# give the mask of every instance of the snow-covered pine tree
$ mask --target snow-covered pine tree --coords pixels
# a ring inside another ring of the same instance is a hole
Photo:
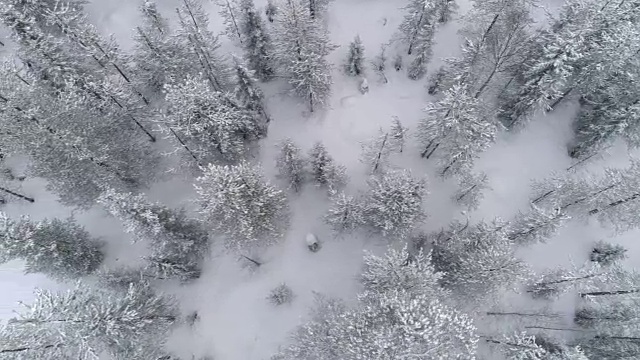
[[[345,67],[345,71],[348,75],[355,76],[360,76],[364,74],[364,47],[361,40],[359,35],[356,36],[349,46],[349,51],[346,62]]]
[[[435,23],[436,19],[435,5],[433,0],[411,0],[409,4],[405,8],[407,12],[401,25],[400,26],[400,30],[403,35],[404,39],[408,46],[408,54],[411,55],[418,44],[419,44],[426,40],[431,42],[431,38],[426,37],[420,38],[420,34],[426,31]]]
[[[334,233],[339,234],[348,233],[364,225],[365,223],[365,206],[362,200],[338,191],[332,190],[330,199],[331,205],[324,218],[325,222],[333,229]]]
[[[520,245],[525,245],[534,244],[540,242],[544,242],[556,234],[559,228],[564,225],[569,218],[561,209],[557,208],[548,209],[539,207],[534,204],[530,204],[530,210],[527,212],[519,212],[513,220],[508,224],[508,235],[509,239]]]
[[[393,116],[393,122],[390,133],[390,146],[401,153],[403,152],[404,148],[405,141],[407,136],[408,128],[404,127],[397,116]]]
[[[153,180],[158,155],[152,153],[148,143],[137,134],[134,129],[124,130],[121,124],[115,125],[104,117],[99,109],[89,109],[73,93],[61,93],[56,97],[30,73],[20,73],[16,65],[3,63],[0,69],[0,99],[1,115],[3,152],[30,156],[28,174],[46,179],[48,188],[59,196],[60,201],[68,206],[91,207],[104,186],[132,190],[142,188]]]
[[[184,209],[174,210],[160,204],[149,202],[144,195],[136,195],[129,193],[118,193],[112,190],[106,190],[97,201],[110,213],[123,222],[126,231],[135,235],[136,239],[145,241],[151,251],[150,255],[145,258],[147,262],[147,270],[157,278],[178,278],[184,281],[194,280],[200,276],[202,262],[209,250],[209,236],[202,223],[197,220],[189,218]]]
[[[279,354],[279,359],[290,360],[305,358],[327,359],[331,358],[350,359],[403,359],[415,358],[417,354],[427,354],[428,358],[450,360],[475,357],[478,338],[473,321],[466,315],[459,312],[426,294],[414,294],[403,291],[390,291],[385,293],[362,297],[363,305],[353,309],[347,309],[341,304],[335,301],[325,300],[320,304],[320,308],[308,323],[301,326],[293,335],[293,344]]]
[[[204,163],[217,160],[234,161],[240,159],[248,153],[250,141],[261,138],[264,132],[264,122],[261,114],[238,105],[230,94],[217,92],[207,85],[206,80],[191,77],[187,77],[181,84],[166,84],[166,110],[162,120],[163,125],[180,134],[182,139],[188,143],[190,148],[198,157]],[[179,144],[178,149],[183,148]]]
[[[439,286],[439,282],[443,275],[435,270],[431,262],[430,254],[425,255],[421,250],[415,254],[411,254],[406,244],[402,249],[396,250],[390,247],[384,255],[378,256],[368,252],[364,255],[364,267],[361,278],[366,296],[379,296],[390,291],[405,291],[415,295],[426,294],[433,298],[438,298],[447,292]]]
[[[601,266],[608,266],[626,258],[627,249],[620,245],[610,243],[602,241],[598,241],[593,247],[590,254],[590,261],[598,263]]]
[[[68,219],[64,221],[56,219],[39,221],[32,221],[27,216],[16,221],[9,219],[5,213],[0,212],[0,262],[4,262],[17,259],[25,262],[25,273],[42,273],[54,279],[62,281],[74,280],[92,273],[101,265],[104,257],[102,241],[93,237],[81,226],[72,219]]]
[[[441,0],[436,4],[437,18],[438,23],[447,23],[452,17],[458,7],[457,3],[453,0]]]
[[[312,19],[316,19],[322,16],[323,12],[324,14],[328,8],[329,4],[332,0],[297,0],[302,3],[303,7],[307,9],[307,13]]]
[[[481,172],[477,173],[470,171],[465,171],[457,176],[458,187],[456,191],[452,196],[452,200],[469,210],[476,210],[484,197],[484,191],[489,189],[487,174]]]
[[[235,80],[236,85],[234,93],[235,97],[243,108],[258,113],[262,118],[262,123],[259,125],[261,136],[266,136],[268,128],[268,124],[271,120],[264,107],[264,95],[257,83],[257,81],[254,76],[255,73],[248,69],[241,63],[239,59],[235,59],[235,71],[236,75]]]
[[[240,12],[241,16],[240,27],[244,40],[243,44],[248,64],[251,69],[261,81],[265,81],[270,80],[273,76],[275,71],[274,64],[273,44],[264,24],[255,7],[253,0],[241,0],[240,7]]]
[[[119,359],[156,359],[163,351],[163,344],[168,335],[173,324],[177,321],[178,311],[175,300],[167,296],[155,293],[145,284],[131,284],[125,292],[113,292],[79,283],[75,288],[66,292],[55,293],[37,289],[35,300],[14,318],[8,321],[0,330],[3,339],[0,351],[3,355],[3,359],[13,360],[28,359],[58,359],[75,358],[88,359],[97,358],[103,353]]]
[[[436,22],[433,15],[429,15],[429,20],[424,21],[420,26],[415,35],[415,40],[412,51],[415,55],[407,70],[408,77],[413,80],[418,80],[423,78],[427,71],[426,66],[430,60],[432,55],[432,47],[433,39],[436,29]],[[425,10],[426,11],[433,11],[433,9]],[[425,0],[417,0],[421,2]]]
[[[498,127],[492,119],[483,115],[478,100],[469,95],[467,87],[462,85],[455,85],[444,93],[443,98],[436,103],[429,104],[426,109],[426,117],[420,122],[417,135],[425,147],[421,155],[429,159],[435,152],[441,164],[440,175],[446,176],[468,170],[479,153],[485,150],[494,142]]]
[[[268,0],[265,9],[265,15],[266,15],[269,22],[273,23],[276,15],[278,11],[278,7],[275,4],[273,0]]]
[[[326,31],[321,24],[313,19],[298,0],[285,0],[280,8],[276,26],[275,41],[276,56],[282,67],[289,84],[293,86],[293,92],[303,99],[308,105],[311,112],[315,111],[319,106],[324,104],[330,95],[332,82],[331,75],[331,66],[326,57],[334,47],[329,42]]]
[[[242,7],[239,0],[217,0],[216,2],[220,9],[219,13],[225,26],[225,33],[232,41],[237,41],[241,44],[244,44],[245,36],[242,30],[242,21],[241,17]]]
[[[505,223],[495,219],[492,223],[482,222],[472,225],[454,222],[448,231],[443,232],[435,238],[432,253],[432,258],[436,271],[443,272],[444,276],[441,283],[445,288],[450,289],[462,297],[471,296],[475,299],[480,300],[502,289],[510,288],[514,284],[526,276],[525,266],[523,262],[516,257],[514,243],[508,239]]]
[[[536,206],[549,209],[558,208],[562,211],[569,211],[572,213],[583,213],[590,209],[590,203],[593,198],[611,189],[612,185],[607,183],[602,179],[596,177],[588,173],[584,173],[579,176],[575,174],[555,173],[550,176],[542,180],[535,180],[532,184],[533,191],[531,201]]]
[[[365,200],[364,215],[368,225],[384,236],[394,236],[400,238],[407,237],[415,225],[421,222],[425,216],[423,212],[422,203],[428,193],[426,187],[426,180],[413,178],[409,170],[386,172],[378,176],[371,176],[368,181],[369,191]]]
[[[299,192],[306,180],[306,162],[299,147],[293,143],[291,139],[283,139],[278,146],[280,149],[276,158],[276,165],[280,178],[284,180],[288,188],[293,190],[295,192]]]
[[[435,95],[441,92],[443,86],[443,82],[444,82],[447,75],[447,71],[443,65],[434,73],[428,78],[427,89],[428,95]]]
[[[361,160],[367,167],[371,173],[378,173],[384,171],[388,164],[389,157],[393,150],[392,142],[393,142],[389,133],[379,129],[378,134],[361,144],[362,149]]]
[[[387,59],[386,52],[386,46],[382,45],[379,53],[374,59],[371,63],[373,70],[378,76],[382,83],[388,83],[388,79],[385,73],[387,67],[386,66]]]
[[[592,282],[599,277],[606,276],[606,272],[597,266],[589,266],[575,267],[568,269],[561,268],[551,270],[542,275],[539,279],[534,282],[529,284],[526,291],[534,298],[552,299],[557,297],[571,288],[575,288],[579,286],[585,287],[588,283]]]
[[[213,90],[221,92],[228,88],[232,71],[226,63],[226,59],[217,52],[220,46],[218,36],[214,35],[208,28],[209,18],[202,6],[202,0],[183,0],[181,6],[177,9],[179,26],[174,36],[174,41],[181,47],[188,50],[185,56],[189,59],[192,69],[197,70],[190,74],[193,76],[200,75],[207,81]],[[173,81],[180,81],[184,77],[181,77]],[[193,66],[195,64],[200,66]]]
[[[213,231],[228,236],[228,245],[232,248],[240,248],[253,245],[266,245],[277,242],[283,234],[285,228],[288,224],[288,213],[287,200],[285,194],[264,180],[259,169],[245,162],[232,166],[221,166],[212,164],[203,169],[203,175],[197,179],[196,190],[199,196],[197,200],[201,207],[200,212],[210,224]]]
[[[313,179],[317,184],[319,186],[332,190],[338,189],[345,185],[347,181],[346,168],[341,165],[337,165],[334,160],[321,142],[316,142],[309,152],[308,155],[309,172]]]

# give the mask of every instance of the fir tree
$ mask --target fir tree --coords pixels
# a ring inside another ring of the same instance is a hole
[[[460,296],[472,296],[476,299],[480,300],[502,289],[508,288],[526,276],[524,263],[515,256],[515,249],[512,242],[508,238],[504,223],[497,220],[491,223],[481,222],[472,226],[454,222],[449,230],[438,235],[434,242],[432,256],[433,261],[436,271],[443,272],[444,276],[441,283],[445,288],[450,289]]]
[[[259,170],[243,162],[235,166],[225,166],[211,165],[203,169],[203,175],[197,179],[196,191],[199,197],[197,201],[201,207],[200,212],[211,225],[214,231],[227,235],[230,247],[239,248],[260,242],[265,244],[274,243],[282,236],[284,229],[288,222],[288,212],[285,194],[264,180]]]
[[[400,24],[400,29],[408,46],[408,55],[412,54],[417,45],[421,45],[425,41],[431,42],[431,38],[427,33],[431,31],[431,36],[433,35],[432,30],[428,30],[428,29],[432,28],[435,21],[434,16],[436,14],[433,0],[412,0],[406,8],[407,12],[401,25]]]
[[[441,176],[463,172],[469,168],[478,154],[488,148],[495,140],[496,133],[498,128],[493,121],[483,117],[478,101],[469,95],[465,86],[456,86],[445,92],[443,99],[434,104],[430,104],[426,109],[427,116],[419,123],[418,136],[424,145],[422,156],[429,159],[437,150],[441,165]]]
[[[387,58],[385,53],[387,48],[383,45],[381,48],[380,53],[376,56],[372,62],[373,71],[375,72],[383,83],[388,83],[388,79],[385,73],[387,67],[386,66]]]
[[[265,10],[265,15],[266,15],[269,22],[273,23],[276,15],[278,11],[278,7],[274,4],[273,0],[268,0]]]
[[[363,304],[355,309],[345,309],[343,305],[335,301],[321,299],[319,308],[309,322],[301,326],[293,335],[294,343],[280,353],[280,359],[289,360],[305,358],[327,359],[331,358],[350,359],[366,358],[371,359],[399,359],[416,357],[416,354],[425,354],[429,357],[446,360],[474,357],[478,340],[473,323],[469,317],[447,306],[426,294],[413,295],[404,291],[390,291],[385,293],[362,297]]]
[[[325,222],[332,228],[335,233],[339,234],[348,233],[365,224],[365,206],[360,198],[358,199],[352,196],[347,195],[343,192],[332,191],[330,200],[331,202],[331,206],[324,218]]]
[[[474,173],[465,171],[457,177],[458,184],[458,188],[452,196],[452,200],[469,210],[477,210],[481,201],[484,197],[483,191],[489,188],[487,176],[485,173]]]
[[[364,47],[360,38],[358,34],[350,44],[347,60],[345,67],[345,70],[348,75],[355,76],[360,76],[364,74]]]
[[[387,166],[390,154],[393,151],[392,140],[388,132],[384,132],[381,128],[377,134],[378,135],[361,144],[362,148],[361,161],[369,168],[370,172],[375,173],[383,171]]]
[[[276,166],[278,170],[280,178],[284,180],[288,187],[296,192],[300,191],[306,179],[305,167],[305,160],[302,155],[300,148],[295,145],[290,139],[284,139],[279,145],[280,150],[276,160]]]
[[[347,181],[346,168],[335,163],[334,160],[321,142],[316,142],[308,154],[310,171],[309,172],[318,186],[324,187],[330,190],[337,189],[345,185]]]
[[[17,317],[10,320],[0,331],[3,340],[0,352],[9,359],[51,359],[74,358],[91,359],[105,353],[116,358],[143,359],[158,358],[158,353],[162,353],[162,344],[168,336],[170,328],[177,321],[177,307],[173,299],[163,295],[153,293],[148,285],[130,285],[124,292],[113,292],[91,287],[87,284],[80,284],[74,289],[61,293],[38,290],[34,302],[26,307]]]
[[[188,77],[183,83],[166,85],[166,96],[167,108],[162,121],[166,127],[180,133],[181,137],[190,144],[190,148],[201,159],[211,161],[217,158],[228,161],[239,160],[249,152],[249,141],[260,138],[265,131],[261,116],[254,111],[243,107],[236,103],[229,94],[217,92],[208,87],[206,81]]]
[[[25,273],[43,273],[48,276],[61,281],[73,280],[91,274],[101,265],[104,257],[102,241],[93,237],[81,226],[72,219],[68,219],[64,221],[56,219],[36,222],[25,217],[17,221],[9,219],[5,214],[0,212],[0,262],[4,262],[17,259],[25,261]]]
[[[426,67],[432,55],[432,47],[433,39],[436,27],[434,20],[427,20],[421,24],[415,35],[415,43],[412,50],[416,55],[408,68],[408,77],[413,80],[420,80],[426,73]]]
[[[218,0],[217,5],[221,8],[219,13],[223,20],[226,35],[232,40],[237,41],[243,44],[245,39],[243,31],[240,29],[242,28],[240,16],[243,4],[240,4],[238,0]]]
[[[590,254],[590,261],[595,262],[602,266],[608,266],[626,258],[627,249],[620,245],[616,245],[608,243],[603,241],[598,241],[593,247]]]
[[[508,237],[512,240],[519,244],[533,244],[539,242],[544,242],[555,234],[560,227],[570,218],[558,208],[552,209],[547,209],[541,208],[532,203],[529,212],[524,213],[520,212],[508,226],[509,230]]]
[[[440,287],[439,282],[443,274],[436,272],[431,262],[431,255],[426,255],[421,251],[416,254],[410,254],[406,245],[400,251],[389,248],[383,256],[377,256],[367,252],[364,257],[364,267],[361,278],[364,288],[364,292],[370,294],[371,297],[380,295],[390,291],[404,291],[416,295],[427,294],[434,299],[447,292]]]
[[[264,107],[264,94],[258,85],[253,72],[248,69],[238,60],[236,60],[235,70],[236,72],[236,85],[234,93],[235,97],[239,102],[240,106],[246,109],[254,112],[258,114],[262,117],[262,123],[260,126],[260,136],[266,136],[268,124],[271,120]]]
[[[289,83],[293,88],[293,92],[303,99],[308,105],[312,113],[318,106],[325,104],[330,94],[332,81],[330,72],[331,66],[325,58],[334,47],[330,44],[325,30],[306,12],[298,1],[287,0],[281,9],[277,21],[276,42],[275,40],[277,58],[283,68]]]
[[[588,266],[586,267],[580,267],[572,269],[556,269],[549,271],[541,276],[540,279],[528,286],[526,291],[531,294],[534,298],[541,298],[552,299],[557,297],[571,288],[591,282],[598,277],[603,276],[604,272],[597,266],[594,267]]]
[[[240,22],[241,26],[241,31],[245,40],[244,45],[246,56],[249,66],[260,80],[265,81],[270,80],[274,74],[274,64],[273,45],[260,16],[259,16],[252,0],[242,0],[241,7],[242,21]]]
[[[199,221],[188,218],[184,210],[175,211],[156,203],[151,203],[142,195],[124,194],[109,190],[102,194],[98,201],[108,212],[122,221],[126,231],[135,235],[136,239],[146,241],[152,253],[146,258],[148,271],[161,279],[178,278],[184,281],[194,280],[200,276],[200,267],[209,250],[209,238],[208,234]]]
[[[404,127],[400,121],[398,117],[394,116],[393,119],[393,124],[391,128],[390,135],[391,146],[395,149],[401,153],[403,152],[406,138],[406,133],[408,132],[408,128]]]
[[[367,224],[384,236],[396,236],[402,238],[408,236],[413,227],[421,221],[424,216],[422,206],[422,202],[427,193],[425,180],[414,179],[408,171],[395,171],[371,177],[368,181],[369,191],[365,201],[365,217]]]

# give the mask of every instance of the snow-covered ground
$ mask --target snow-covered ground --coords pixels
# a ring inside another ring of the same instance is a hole
[[[196,309],[201,319],[194,327],[179,329],[169,343],[170,347],[187,359],[192,355],[212,354],[216,359],[237,360],[266,359],[286,342],[288,332],[303,321],[313,303],[314,291],[352,301],[358,290],[358,275],[364,248],[379,252],[385,244],[381,240],[356,236],[334,240],[321,219],[327,207],[326,195],[309,185],[302,194],[292,197],[292,225],[284,241],[259,256],[264,265],[253,271],[236,256],[214,249],[203,276],[191,285],[166,289],[180,298],[185,314]],[[414,129],[429,98],[424,87],[426,81],[410,81],[403,71],[388,70],[389,84],[380,84],[369,69],[370,92],[363,95],[358,90],[358,81],[342,74],[342,64],[346,56],[348,44],[358,33],[362,38],[369,61],[377,54],[381,45],[391,40],[403,16],[404,0],[334,0],[326,17],[332,42],[339,46],[330,56],[334,69],[333,95],[327,108],[312,114],[286,93],[287,89],[281,82],[266,83],[267,107],[274,120],[262,145],[261,161],[268,176],[273,177],[275,144],[288,136],[306,151],[316,141],[321,140],[338,163],[347,166],[351,180],[350,191],[361,189],[366,178],[365,168],[359,161],[361,142],[374,135],[381,128],[391,127],[392,116],[397,116],[410,131]],[[518,133],[502,134],[496,144],[476,162],[477,168],[487,173],[491,186],[479,210],[468,215],[474,220],[491,219],[497,216],[508,219],[527,207],[531,180],[545,177],[553,171],[562,171],[572,164],[566,153],[566,144],[571,138],[570,122],[575,110],[570,103],[549,115],[534,121]],[[640,247],[635,240],[639,232],[629,232],[617,237],[597,224],[575,221],[562,229],[550,242],[523,250],[522,256],[537,270],[586,260],[590,245],[602,238],[629,248],[629,266],[640,266]],[[449,199],[455,185],[434,176],[431,162],[421,158],[414,142],[409,141],[409,149],[392,160],[395,166],[411,169],[414,175],[428,178],[430,195],[426,198],[425,208],[429,217],[424,230],[439,230],[453,219],[466,217]],[[97,25],[106,33],[114,33],[126,49],[130,44],[129,35],[137,20],[137,0],[95,0],[88,8]],[[33,287],[57,287],[42,276],[21,274],[20,264],[10,263],[0,267],[0,319],[9,317],[18,300],[29,301]],[[109,262],[133,260],[138,252],[132,251],[129,239],[117,222],[98,209],[73,214],[90,232],[109,241]],[[72,211],[58,204],[54,196],[45,191],[43,181],[28,178],[23,185],[24,192],[38,198],[35,204],[10,203],[2,209],[12,217],[29,214],[35,218],[70,216]],[[181,178],[156,185],[149,193],[153,198],[174,206],[188,204],[193,193],[189,182]],[[460,41],[455,20],[439,30],[430,71],[437,69],[442,57],[453,56],[458,52]],[[295,298],[290,305],[274,307],[265,299],[269,291],[284,282],[292,288]],[[625,166],[628,156],[620,145],[604,160],[588,164],[594,171],[606,166]],[[322,242],[322,249],[315,254],[307,250],[304,238],[307,232],[316,233]],[[174,12],[175,0],[158,0],[159,7],[169,16]],[[457,0],[463,13],[468,7],[467,1]],[[210,9],[213,19],[217,18],[217,7],[212,3]],[[559,0],[549,0],[549,6],[558,6]],[[391,60],[395,54],[391,45],[388,55]],[[263,7],[266,1],[259,0],[256,6]],[[233,47],[227,43],[224,47],[231,52]],[[211,27],[218,29],[216,20]]]

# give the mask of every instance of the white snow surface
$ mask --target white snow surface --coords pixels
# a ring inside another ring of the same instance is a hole
[[[262,253],[247,254],[264,264],[253,270],[238,256],[215,247],[200,279],[187,286],[168,285],[166,290],[178,296],[185,314],[196,309],[200,317],[194,328],[178,328],[167,346],[186,359],[207,354],[217,359],[238,360],[266,359],[287,343],[289,332],[306,319],[316,292],[353,301],[359,289],[358,276],[364,249],[383,252],[386,242],[359,234],[335,240],[321,219],[328,205],[325,193],[308,185],[300,195],[291,195],[292,224],[283,242]],[[288,136],[306,152],[315,141],[321,140],[338,163],[347,166],[350,179],[348,191],[353,193],[363,189],[367,175],[365,167],[359,162],[360,143],[392,123],[392,116],[398,116],[411,135],[422,115],[422,109],[430,99],[424,88],[426,81],[410,81],[403,71],[397,73],[389,63],[387,73],[389,84],[380,84],[369,66],[367,74],[370,91],[361,95],[358,79],[345,76],[341,71],[349,43],[357,33],[362,38],[368,62],[377,54],[381,44],[388,43],[396,32],[403,15],[404,0],[334,0],[325,17],[332,42],[340,46],[329,56],[334,68],[333,95],[326,109],[311,114],[288,93],[286,84],[276,81],[264,85],[268,110],[273,118],[267,139],[263,141],[260,161],[268,177],[275,180],[275,143]],[[479,210],[467,215],[473,220],[491,219],[497,216],[508,219],[527,207],[531,180],[545,177],[553,171],[561,171],[572,164],[565,147],[571,136],[570,124],[575,108],[568,104],[551,114],[535,119],[521,132],[504,134],[476,163],[477,169],[487,173],[492,189],[487,191]],[[57,203],[55,195],[48,193],[41,179],[26,179],[21,190],[37,199],[35,204],[9,203],[2,210],[14,217],[27,214],[35,218],[75,216],[91,233],[108,241],[108,266],[135,261],[142,250],[134,247],[120,224],[99,209],[75,213]],[[638,232],[628,232],[620,236],[594,222],[573,221],[547,243],[524,249],[521,254],[536,271],[572,262],[581,263],[587,259],[589,246],[602,238],[629,248],[629,266],[640,266]],[[414,175],[428,178],[429,195],[424,202],[428,217],[424,230],[439,230],[453,219],[466,217],[449,198],[456,185],[436,176],[430,162],[420,158],[415,139],[411,138],[403,154],[393,154],[392,165],[410,169]],[[131,46],[130,36],[137,20],[137,0],[94,0],[88,8],[95,23],[105,34],[114,33],[125,49]],[[13,262],[0,266],[0,319],[11,317],[18,300],[30,301],[33,287],[56,288],[63,287],[37,275],[23,275],[20,263]],[[149,192],[150,197],[171,206],[190,205],[193,194],[192,183],[183,177],[157,184]],[[456,55],[461,40],[457,34],[458,24],[454,21],[438,30],[430,71],[437,70],[442,58]],[[283,283],[291,287],[296,297],[291,304],[275,307],[266,300],[269,291]],[[600,170],[605,166],[624,166],[629,158],[624,147],[618,146],[603,160],[589,163],[589,170]],[[309,251],[304,240],[308,232],[323,240],[321,251],[314,253]],[[176,0],[157,0],[160,9],[168,16],[173,16]],[[207,5],[213,20],[218,18],[216,4]],[[467,1],[457,0],[463,13],[469,6]],[[241,53],[227,42],[223,48],[230,52]],[[396,56],[392,45],[387,52],[390,61]],[[212,29],[219,30],[219,21],[212,20]],[[561,1],[549,0],[550,6],[555,7]],[[257,6],[262,7],[267,1],[257,0]]]

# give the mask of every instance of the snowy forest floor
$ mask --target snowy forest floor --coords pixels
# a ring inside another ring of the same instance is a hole
[[[288,333],[304,320],[313,304],[314,292],[353,301],[359,289],[358,277],[363,250],[381,252],[386,244],[383,240],[357,234],[336,240],[321,219],[328,206],[326,193],[309,185],[300,194],[290,196],[293,218],[285,241],[258,255],[263,265],[253,270],[237,255],[214,249],[202,277],[192,284],[166,288],[179,298],[185,314],[197,310],[200,318],[193,328],[183,327],[174,334],[168,346],[185,359],[210,353],[217,359],[241,360],[266,359],[286,342]],[[317,141],[322,141],[338,163],[346,166],[350,177],[349,192],[355,192],[364,187],[368,172],[360,162],[361,142],[376,134],[379,128],[390,128],[393,115],[397,116],[410,131],[415,129],[424,107],[430,100],[423,81],[410,81],[404,71],[387,70],[388,84],[379,83],[369,67],[367,75],[371,91],[362,95],[358,89],[358,79],[345,76],[342,67],[351,40],[359,33],[364,43],[368,63],[379,51],[381,45],[391,40],[402,18],[403,0],[334,0],[325,16],[333,44],[340,45],[329,57],[334,66],[332,96],[327,108],[311,114],[288,93],[286,85],[278,80],[265,85],[267,109],[274,119],[261,145],[260,160],[268,177],[274,180],[275,144],[288,136],[306,152]],[[563,171],[572,164],[565,148],[572,134],[570,127],[575,108],[568,103],[553,112],[534,120],[519,132],[502,134],[497,143],[476,162],[476,167],[488,175],[490,187],[477,211],[466,215],[449,199],[456,185],[433,174],[433,164],[419,156],[416,142],[409,139],[407,150],[391,159],[395,167],[410,169],[414,176],[426,176],[429,182],[425,208],[428,215],[424,231],[437,231],[454,219],[488,220],[497,216],[508,219],[528,206],[531,180],[544,178],[554,171]],[[98,208],[83,212],[75,212],[58,204],[55,195],[48,193],[42,180],[28,177],[22,184],[23,192],[38,199],[34,204],[12,202],[1,209],[13,217],[27,214],[36,219],[73,216],[92,233],[109,241],[107,266],[134,261],[141,255],[117,221]],[[640,245],[632,240],[639,236],[636,230],[617,237],[596,222],[585,223],[577,220],[566,226],[550,242],[523,249],[521,256],[537,271],[572,262],[581,263],[587,260],[590,246],[602,238],[628,248],[627,265],[640,266]],[[54,288],[60,286],[38,275],[22,275],[21,264],[13,262],[0,267],[0,319],[8,319],[20,299],[29,302],[33,287]],[[134,27],[137,2],[128,0],[94,1],[88,9],[104,33],[114,33],[125,48],[131,42],[129,29]],[[189,206],[194,193],[191,180],[181,176],[155,185],[149,192],[151,198],[171,206]],[[429,72],[437,70],[442,58],[456,55],[461,41],[455,20],[439,29]],[[624,167],[629,157],[622,145],[612,149],[608,157],[588,164],[589,170],[597,171],[605,166]],[[289,285],[296,296],[290,305],[275,307],[265,299],[270,291],[281,283]],[[307,232],[315,233],[323,243],[318,253],[309,252],[303,239]],[[175,5],[171,0],[157,1],[164,14],[170,15]],[[469,7],[466,1],[458,0],[461,14]],[[216,19],[216,5],[210,4],[212,18]],[[14,158],[15,172],[20,172],[21,163]],[[387,52],[392,60],[396,50],[391,45]],[[224,44],[229,52],[235,51],[232,44]],[[258,8],[264,6],[264,1],[257,1]],[[555,7],[560,1],[550,1]]]

